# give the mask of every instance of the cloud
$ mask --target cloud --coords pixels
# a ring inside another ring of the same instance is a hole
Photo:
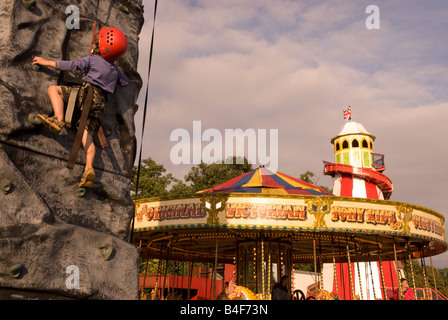
[[[144,135],[143,157],[151,157],[179,178],[183,178],[191,166],[172,164],[169,157],[173,143],[169,139],[172,131],[181,127],[191,132],[194,120],[201,120],[203,130],[214,127],[224,133],[224,129],[279,129],[279,171],[294,176],[309,170],[321,175],[324,160],[332,161],[334,156],[330,139],[338,133],[343,125],[342,110],[351,104],[354,120],[360,122],[376,137],[375,152],[385,154],[387,174],[394,183],[393,199],[425,206],[446,215],[443,195],[448,186],[447,173],[444,168],[448,153],[446,122],[448,118],[448,70],[445,62],[448,55],[446,27],[448,12],[443,1],[402,1],[378,4],[381,11],[381,30],[366,30],[365,25],[365,8],[372,3],[345,1],[234,1],[175,1],[159,2],[151,76],[147,126]],[[152,18],[152,2],[144,0],[147,22],[141,35],[139,68],[145,85]],[[136,116],[137,135],[140,131],[144,89],[139,99],[140,110]],[[448,253],[433,258],[444,267],[448,267]],[[333,183],[328,176],[321,176],[319,183],[329,186]]]

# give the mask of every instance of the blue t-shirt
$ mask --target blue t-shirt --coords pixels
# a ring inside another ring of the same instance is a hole
[[[70,61],[56,61],[56,69],[61,70],[73,71],[80,70],[84,73],[82,80],[99,87],[108,92],[113,94],[118,81],[122,87],[129,83],[129,79],[119,71],[118,67],[112,62],[108,62],[98,55],[89,55],[78,60]]]

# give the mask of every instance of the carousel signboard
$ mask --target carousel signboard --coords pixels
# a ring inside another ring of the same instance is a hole
[[[152,230],[162,228],[206,227],[210,222],[210,216],[215,215],[213,223],[230,228],[278,229],[296,231],[319,231],[342,232],[346,231],[359,232],[406,234],[421,237],[427,237],[445,242],[444,219],[442,215],[429,209],[405,203],[390,201],[326,196],[312,196],[290,195],[284,197],[264,195],[229,195],[225,200],[215,201],[212,206],[203,197],[196,197],[181,199],[139,201],[136,205],[136,213],[134,225],[136,231]]]

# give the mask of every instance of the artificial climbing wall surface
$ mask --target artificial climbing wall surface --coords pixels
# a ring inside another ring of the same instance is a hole
[[[130,197],[130,178],[135,155],[135,132],[134,123],[135,101],[141,87],[141,78],[137,72],[138,38],[143,22],[143,9],[141,1],[69,0],[2,0],[0,4],[0,22],[3,30],[0,34],[0,162],[0,179],[2,186],[0,196],[0,298],[4,287],[14,290],[30,290],[39,296],[38,292],[73,298],[112,299],[133,299],[137,297],[138,249],[127,242],[130,222],[134,214],[134,205]],[[65,128],[59,135],[29,121],[29,115],[33,113],[52,114],[52,109],[46,89],[51,85],[74,84],[80,83],[81,73],[62,72],[46,67],[32,68],[32,60],[35,55],[51,60],[75,60],[88,55],[95,18],[97,31],[103,26],[114,26],[123,31],[128,38],[128,52],[117,63],[131,80],[127,87],[118,87],[109,98],[102,121],[109,147],[103,151],[97,137],[94,166],[97,176],[92,188],[83,197],[79,197],[77,185],[85,165],[84,151],[79,151],[73,171],[66,167],[76,132],[74,128]],[[67,8],[74,4],[79,10],[79,28],[67,29]],[[67,285],[68,266],[76,266],[79,271],[79,287]],[[111,254],[104,258],[104,249]]]

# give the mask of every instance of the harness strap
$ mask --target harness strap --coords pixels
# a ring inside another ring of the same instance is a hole
[[[70,93],[69,99],[67,104],[67,108],[65,116],[65,122],[66,126],[70,128],[73,114],[76,103],[77,98],[80,87],[76,86],[77,87],[73,87]]]
[[[74,168],[74,164],[79,150],[80,148],[88,116],[92,102],[93,98],[93,89],[90,85],[88,91],[81,115],[78,129],[76,134],[71,153],[70,157],[67,164],[67,168],[72,169]]]
[[[102,126],[99,126],[98,131],[98,137],[103,149],[107,149],[109,146],[105,135]]]

